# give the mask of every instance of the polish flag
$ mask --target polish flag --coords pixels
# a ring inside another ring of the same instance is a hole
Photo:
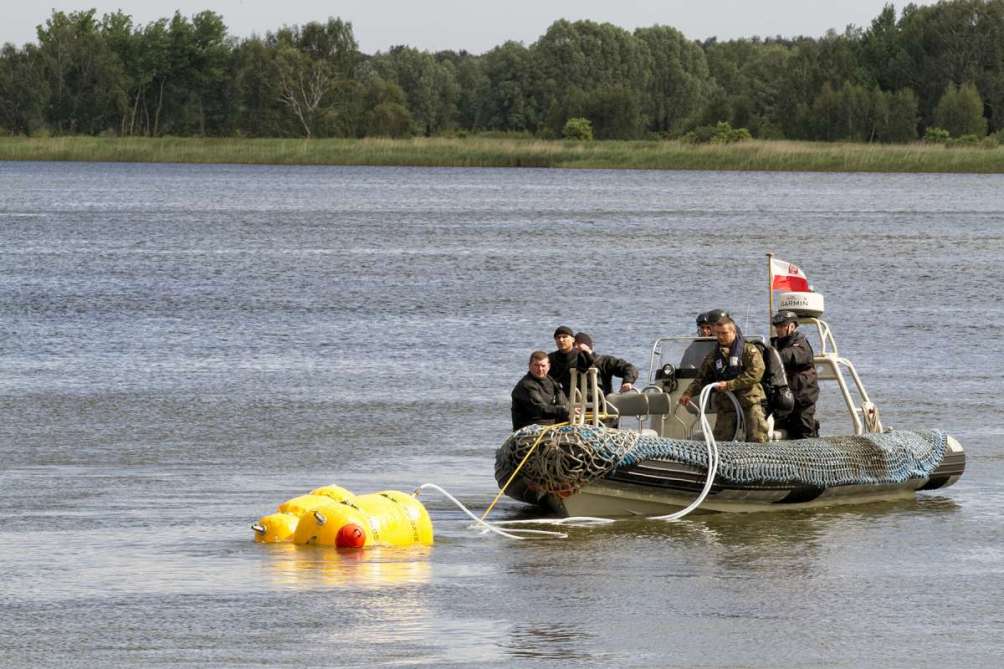
[[[795,265],[779,259],[771,258],[771,287],[773,291],[811,292],[807,277],[801,269]]]

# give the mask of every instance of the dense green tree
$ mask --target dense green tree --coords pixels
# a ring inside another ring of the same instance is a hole
[[[861,38],[860,56],[861,64],[868,72],[870,77],[884,90],[895,90],[911,85],[914,81],[913,64],[903,42],[900,26],[897,22],[895,9],[892,4],[887,4],[876,18],[872,22],[870,28],[864,32]]]
[[[238,132],[254,137],[281,136],[299,133],[299,128],[290,128],[287,119],[288,112],[281,102],[281,96],[275,76],[275,50],[267,45],[261,38],[251,37],[240,44],[235,51],[234,62],[234,94],[238,100],[233,115],[233,125]]]
[[[675,29],[665,25],[635,30],[634,36],[645,44],[651,58],[651,73],[642,101],[642,112],[649,120],[649,129],[659,132],[679,132],[696,121],[696,117],[706,103],[710,91],[709,72],[706,57],[699,45],[687,39]]]
[[[361,72],[363,91],[356,99],[358,106],[355,113],[359,123],[355,130],[355,136],[377,136],[402,137],[410,134],[413,126],[413,120],[407,106],[407,99],[402,89],[395,82],[384,80],[373,68],[366,66]]]
[[[458,94],[455,71],[450,61],[438,62],[432,55],[410,47],[395,46],[387,54],[377,54],[373,59],[376,69],[385,79],[395,82],[405,93],[409,109],[416,125],[418,133],[428,136],[452,128],[457,114],[456,102]]]
[[[917,139],[918,99],[912,90],[905,88],[892,92],[876,92],[885,97],[885,114],[879,120],[877,128],[877,137],[879,141],[890,143],[904,143]]]
[[[969,135],[985,136],[987,132],[987,122],[983,115],[983,103],[975,84],[967,83],[957,87],[953,84],[949,85],[935,107],[934,114],[934,122],[935,126],[945,129],[954,137]]]
[[[775,136],[780,133],[788,109],[777,109],[778,101],[784,99],[788,64],[794,54],[789,48],[776,42],[763,43],[758,40],[736,40],[730,42],[709,44],[706,50],[710,72],[719,88],[709,99],[709,104],[702,116],[702,125],[712,125],[721,121],[729,122],[732,126],[749,128],[755,136]]]
[[[927,6],[906,5],[899,23],[902,46],[910,56],[912,76],[909,86],[919,94],[922,125],[930,125],[933,121],[935,107],[949,85],[964,82],[974,82],[986,104],[984,114],[993,121],[992,128],[1001,127],[1004,120],[1004,2],[1000,0],[954,0]]]
[[[126,88],[127,82],[121,63],[102,36],[93,10],[67,14],[57,11],[37,30],[39,42],[38,55],[48,86],[49,95],[45,116],[51,128],[56,132],[93,134],[117,127],[127,104]]]
[[[477,130],[486,128],[491,112],[489,104],[490,88],[490,82],[485,72],[483,59],[463,53],[451,60],[455,72],[457,92],[456,106],[457,110],[456,120],[458,127]],[[441,56],[437,54],[437,60],[442,60]]]
[[[536,94],[537,86],[536,60],[528,49],[519,43],[510,41],[487,52],[483,57],[483,69],[487,82],[485,101],[485,127],[492,130],[513,131],[535,131],[541,126],[542,116],[539,98]]]
[[[540,107],[548,110],[545,119],[552,133],[559,135],[568,117],[582,115],[583,97],[602,90],[607,97],[612,90],[618,90],[623,102],[630,96],[632,108],[641,109],[640,99],[648,87],[652,69],[650,54],[646,43],[626,31],[610,24],[600,24],[590,21],[571,22],[560,20],[552,24],[544,35],[531,47],[539,74],[537,93]],[[637,135],[642,130],[640,114],[637,127],[631,129],[629,136]]]
[[[23,49],[18,49],[10,44],[5,44],[0,51],[0,132],[29,135],[36,131],[45,128],[45,112],[48,102],[48,88],[40,57],[37,48],[29,44]]]

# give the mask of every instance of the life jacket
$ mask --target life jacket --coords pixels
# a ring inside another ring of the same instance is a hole
[[[743,369],[742,358],[745,340],[741,333],[737,335],[731,346],[727,357],[723,355],[721,346],[715,345],[714,373],[717,381],[725,381],[735,379]]]

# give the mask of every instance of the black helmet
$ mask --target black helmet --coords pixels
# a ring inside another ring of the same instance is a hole
[[[716,324],[722,321],[722,320],[731,318],[729,313],[722,309],[714,309],[709,311],[705,314],[710,324]]]
[[[698,327],[712,324],[708,317],[708,312],[703,312],[698,314],[696,318],[696,323]]]
[[[772,325],[778,326],[789,322],[793,322],[797,324],[799,319],[797,314],[792,311],[785,310],[783,311],[779,311],[772,317],[771,321]]]

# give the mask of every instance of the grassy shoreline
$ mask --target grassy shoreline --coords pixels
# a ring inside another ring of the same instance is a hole
[[[44,138],[0,137],[0,161],[60,161],[210,163],[289,165],[350,165],[452,167],[526,167],[683,170],[734,170],[773,171],[954,173],[1004,173],[1004,148],[954,147],[927,144],[889,145],[758,140],[730,145],[694,145],[671,141],[606,141],[584,142],[507,138],[322,139],[110,138],[76,136]]]

